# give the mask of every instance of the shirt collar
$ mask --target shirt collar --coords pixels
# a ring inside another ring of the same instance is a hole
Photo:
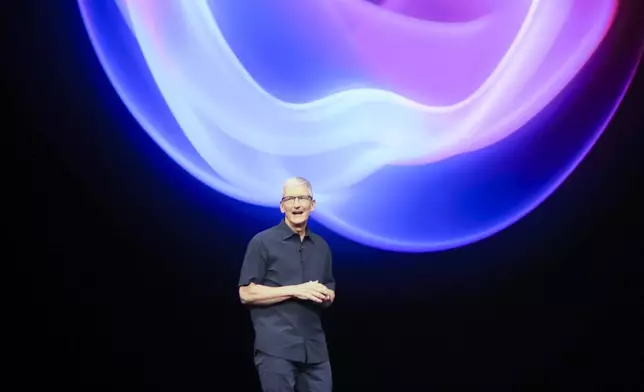
[[[296,232],[295,232],[286,224],[285,219],[282,219],[280,223],[277,226],[280,231],[282,234],[282,240],[286,240],[297,234]],[[312,234],[311,236],[312,233],[307,225],[304,238],[308,238],[309,240],[313,241]]]

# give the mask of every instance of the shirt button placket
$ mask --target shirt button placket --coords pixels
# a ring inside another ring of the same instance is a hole
[[[304,248],[303,243],[302,241],[299,245],[299,250],[300,266],[301,282],[304,282]]]

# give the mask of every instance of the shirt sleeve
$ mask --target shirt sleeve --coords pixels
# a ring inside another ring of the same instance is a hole
[[[263,244],[259,238],[255,237],[249,242],[242,264],[238,286],[245,286],[251,283],[260,284],[264,277],[266,269],[266,257]]]
[[[332,260],[332,253],[330,249],[329,248],[326,259],[325,275],[323,280],[323,284],[329,289],[335,291],[335,287],[336,285],[335,280],[333,275]]]

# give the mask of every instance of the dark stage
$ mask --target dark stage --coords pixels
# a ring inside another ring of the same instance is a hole
[[[280,221],[279,210],[249,206],[216,192],[185,172],[142,131],[109,83],[91,47],[74,1],[60,2],[25,2],[10,23],[14,53],[5,57],[12,69],[4,74],[11,86],[13,124],[4,131],[28,136],[29,140],[17,148],[18,168],[30,167],[29,192],[18,208],[8,205],[9,214],[25,209],[30,220],[15,243],[17,267],[28,280],[15,289],[19,337],[15,359],[21,385],[87,391],[260,391],[252,359],[253,333],[248,311],[238,302],[237,281],[246,244],[255,233]],[[448,251],[414,254],[388,252],[362,246],[312,222],[333,248],[337,298],[324,317],[332,363],[335,391],[484,391],[644,391],[642,379],[642,315],[644,184],[642,174],[644,73],[640,70],[606,131],[572,175],[539,207],[510,227],[477,243]],[[642,25],[629,24],[631,39],[642,42]],[[635,3],[633,14],[643,8]]]

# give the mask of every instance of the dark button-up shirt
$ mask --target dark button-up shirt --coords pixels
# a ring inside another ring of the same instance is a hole
[[[293,285],[316,280],[335,292],[335,282],[332,272],[332,256],[329,246],[323,238],[308,230],[303,240],[283,222],[254,236],[249,243],[241,270],[239,286],[244,286],[252,283],[273,287]],[[273,305],[265,305],[249,306],[255,333],[255,349],[271,355],[294,361],[310,363],[317,363],[329,360],[325,335],[321,323],[321,314],[324,308],[328,306],[328,302],[320,304],[311,301],[292,298]]]

